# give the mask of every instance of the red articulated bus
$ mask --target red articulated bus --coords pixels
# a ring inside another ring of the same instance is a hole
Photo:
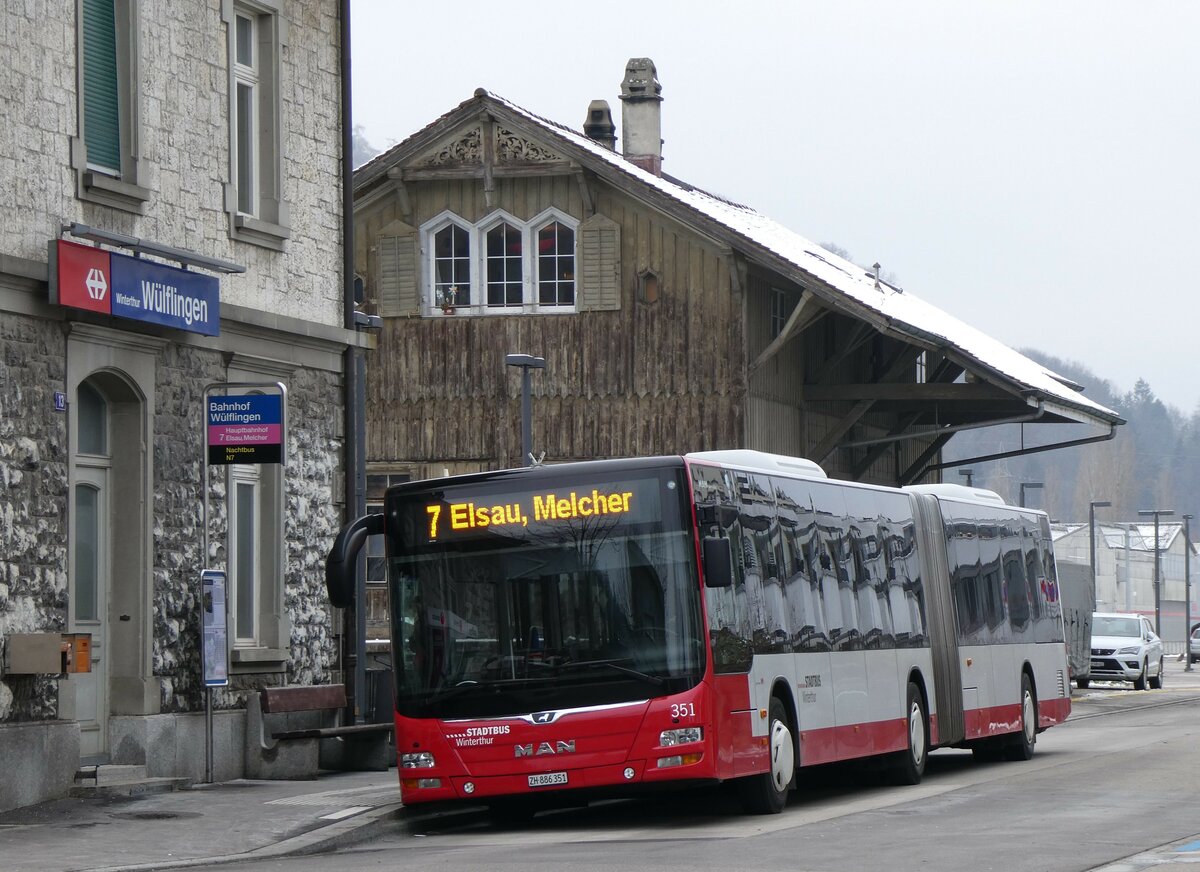
[[[1039,732],[1066,719],[1070,711],[1067,654],[1048,520],[1043,513],[1007,505],[995,493],[954,485],[889,488],[831,480],[810,461],[749,451],[715,451],[679,456],[569,463],[405,483],[388,488],[383,513],[357,519],[340,532],[327,563],[327,583],[335,606],[352,603],[355,558],[368,534],[385,536],[392,631],[399,779],[404,804],[467,800],[501,810],[664,786],[735,781],[750,812],[781,812],[799,767],[872,757],[900,783],[918,783],[934,747],[966,747],[983,759],[1029,759]]]

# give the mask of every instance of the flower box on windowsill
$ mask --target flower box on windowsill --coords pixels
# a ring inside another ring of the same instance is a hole
[[[449,305],[443,305],[442,310],[445,315],[450,315],[454,314],[456,310],[455,306]]]

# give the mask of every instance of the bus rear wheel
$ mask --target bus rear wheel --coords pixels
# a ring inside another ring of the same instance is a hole
[[[923,698],[919,689],[915,683],[909,681],[907,691],[907,726],[908,748],[900,752],[897,765],[892,769],[893,780],[898,784],[907,785],[918,785],[922,779],[928,755],[928,730]]]
[[[783,811],[787,801],[789,791],[795,775],[795,755],[793,741],[783,704],[777,697],[772,697],[769,706],[769,723],[768,734],[770,749],[770,771],[743,779],[738,783],[743,805],[746,811],[753,814],[777,814]]]
[[[1033,686],[1028,674],[1022,672],[1020,707],[1021,718],[1020,729],[1017,733],[1010,735],[1004,745],[1003,753],[1006,760],[1017,761],[1028,760],[1034,755],[1038,721],[1036,697],[1033,690]]]

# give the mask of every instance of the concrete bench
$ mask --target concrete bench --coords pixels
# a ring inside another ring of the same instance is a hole
[[[275,779],[313,779],[323,769],[383,771],[393,764],[389,740],[394,728],[392,723],[378,723],[343,725],[338,723],[340,713],[348,705],[344,684],[326,685],[270,687],[250,696],[247,701],[247,723],[246,776],[252,778]]]

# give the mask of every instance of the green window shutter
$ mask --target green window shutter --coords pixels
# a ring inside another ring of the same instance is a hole
[[[620,225],[602,215],[595,215],[580,224],[578,230],[579,262],[578,266],[579,284],[576,293],[576,306],[579,311],[620,309],[621,304]]]
[[[420,314],[420,304],[418,284],[416,233],[411,227],[406,232],[394,233],[398,226],[407,227],[395,223],[388,228],[393,234],[377,238],[378,274],[378,291],[379,313],[383,316],[412,316]]]
[[[83,0],[83,70],[84,138],[89,164],[106,168],[119,174],[122,164],[121,155],[119,97],[117,62],[115,0]]]

